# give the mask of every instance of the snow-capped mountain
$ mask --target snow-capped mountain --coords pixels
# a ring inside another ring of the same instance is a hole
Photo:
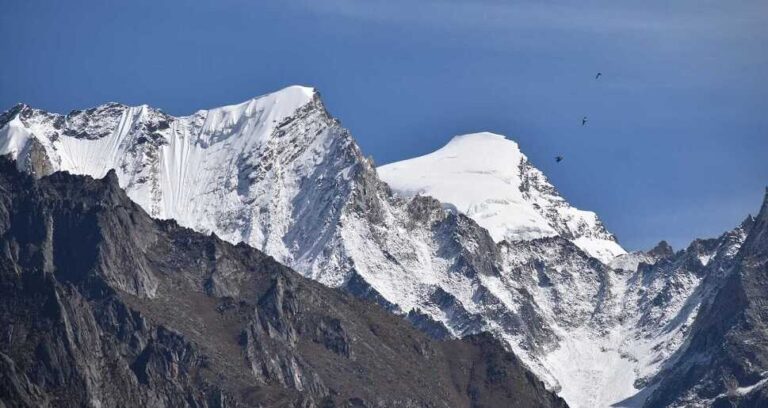
[[[501,135],[485,132],[454,137],[448,144],[436,151],[427,155],[378,167],[379,176],[396,192],[405,196],[424,195],[431,196],[467,215],[488,231],[495,241],[510,240],[526,240],[544,237],[561,236],[571,240],[584,251],[606,263],[625,251],[618,245],[614,236],[606,230],[595,213],[576,209],[563,199],[541,171],[532,166],[517,144]]]
[[[41,176],[59,170],[100,177],[113,168],[129,196],[156,218],[174,218],[181,224],[200,231],[213,232],[231,242],[246,242],[318,281],[375,299],[396,311],[413,313],[414,319],[424,314],[446,326],[451,336],[476,332],[490,326],[489,320],[507,320],[496,325],[502,327],[521,317],[504,305],[483,282],[484,277],[499,274],[495,243],[486,232],[466,216],[447,211],[434,199],[423,197],[407,200],[394,197],[347,132],[326,111],[317,93],[311,88],[292,87],[236,105],[202,111],[179,119],[147,106],[131,107],[112,103],[67,115],[51,114],[21,104],[0,117],[0,154],[12,154],[20,168]],[[499,311],[485,317],[486,303],[498,305]],[[510,296],[502,289],[499,295]]]
[[[675,253],[664,244],[646,253],[625,253],[593,213],[572,208],[556,191],[543,174],[532,166],[514,142],[497,135],[478,134],[459,137],[431,155],[386,166],[379,171],[398,193],[394,194],[340,123],[328,114],[316,90],[303,87],[291,87],[235,105],[202,111],[176,118],[148,106],[130,107],[114,103],[62,116],[20,105],[0,116],[0,154],[12,154],[18,168],[40,176],[59,170],[102,177],[112,168],[129,196],[155,218],[175,218],[181,225],[256,247],[308,277],[376,301],[436,337],[462,336],[488,330],[502,340],[538,375],[573,407],[640,406],[663,380],[663,373],[689,339],[690,327],[732,269],[733,260],[750,227],[746,224],[716,240],[695,241],[688,249]]]
[[[293,263],[284,238],[291,233],[286,223],[293,217],[300,218],[306,215],[285,202],[298,196],[298,183],[315,171],[314,177],[320,181],[312,190],[318,190],[345,176],[339,173],[323,174],[318,162],[328,157],[345,158],[332,152],[351,143],[350,138],[331,134],[335,130],[313,89],[296,86],[235,105],[197,112],[187,117],[175,118],[147,106],[130,107],[114,103],[64,115],[51,114],[20,105],[11,112],[10,119],[0,132],[0,153],[10,153],[18,159],[19,167],[41,174],[61,170],[102,178],[111,168],[116,170],[121,183],[131,197],[156,218],[173,218],[183,225],[202,231],[213,232],[232,242],[242,241],[266,251],[283,262]],[[291,242],[301,252],[310,251],[311,242]],[[342,195],[338,188],[326,187],[324,191]]]

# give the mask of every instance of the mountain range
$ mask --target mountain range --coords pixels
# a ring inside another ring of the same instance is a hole
[[[650,251],[627,253],[593,212],[573,208],[509,138],[489,133],[458,136],[432,154],[375,168],[340,122],[328,113],[316,89],[294,86],[238,104],[175,117],[148,106],[131,107],[113,103],[61,116],[20,104],[0,116],[0,153],[14,158],[16,169],[46,181],[62,172],[111,179],[149,215],[238,245],[256,248],[309,279],[375,303],[440,341],[468,337],[470,344],[487,332],[571,406],[759,406],[767,401],[764,386],[767,372],[763,301],[766,261],[766,208],[716,239],[700,239],[677,253],[663,242]],[[162,285],[152,278],[130,277],[130,287],[115,285],[130,276],[112,277],[111,288],[136,296],[139,289],[151,299]],[[229,281],[226,290],[237,291],[241,281]],[[186,322],[166,321],[166,325],[180,330]],[[147,248],[139,248],[131,255],[141,259]]]
[[[3,407],[96,407],[117,406],[180,407],[476,407],[521,406],[566,407],[564,401],[553,394],[492,336],[482,333],[460,340],[437,342],[378,306],[308,280],[259,251],[244,244],[236,245],[181,227],[173,221],[155,220],[127,197],[111,171],[102,179],[60,173],[38,180],[16,170],[14,164],[0,156],[0,245],[2,249],[0,268],[0,315],[4,331],[0,344],[0,399]]]

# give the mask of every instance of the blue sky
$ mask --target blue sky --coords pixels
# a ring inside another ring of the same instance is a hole
[[[512,137],[573,205],[596,211],[627,249],[646,248],[665,238],[678,249],[696,237],[715,236],[757,211],[768,179],[768,24],[767,1],[585,1],[564,3],[481,0],[431,0],[157,1],[106,2],[86,1],[0,0],[0,111],[20,101],[51,111],[62,112],[112,101],[157,106],[173,114],[187,114],[199,109],[241,101],[294,83],[318,87],[329,109],[356,137],[364,151],[381,164],[430,152],[461,132],[492,131]],[[560,153],[566,157],[558,166],[552,158]],[[583,115],[590,117],[588,127],[579,126]],[[597,71],[604,73],[599,82],[592,79]]]

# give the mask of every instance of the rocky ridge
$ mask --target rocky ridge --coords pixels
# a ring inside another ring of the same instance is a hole
[[[10,407],[127,406],[180,407],[494,407],[498,406],[565,407],[565,403],[551,393],[490,335],[475,335],[462,340],[434,341],[401,319],[372,304],[303,278],[259,251],[242,244],[236,245],[177,226],[176,222],[154,220],[124,194],[113,171],[101,180],[59,173],[36,180],[17,171],[11,162],[0,156],[0,323],[0,404]]]

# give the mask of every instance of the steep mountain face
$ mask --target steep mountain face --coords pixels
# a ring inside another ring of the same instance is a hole
[[[768,190],[758,217],[745,221],[743,228],[748,228],[748,233],[732,263],[727,266],[726,275],[711,283],[713,294],[702,306],[691,326],[691,333],[684,346],[679,349],[656,377],[657,383],[646,404],[649,408],[669,406],[760,407],[768,405]]]
[[[191,116],[175,118],[148,106],[130,107],[113,103],[84,111],[75,111],[67,115],[52,114],[20,105],[9,112],[0,124],[0,154],[11,154],[18,159],[18,167],[41,176],[59,170],[99,177],[114,169],[130,197],[154,217],[164,219],[173,218],[183,225],[205,232],[214,232],[232,242],[244,242],[266,251],[281,261],[292,264],[309,263],[324,248],[323,233],[335,224],[341,207],[348,199],[356,152],[350,137],[327,115],[318,96],[311,88],[292,87],[236,105],[197,112]],[[302,240],[299,227],[314,238],[309,242]],[[308,207],[306,203],[324,203],[322,208]]]
[[[667,377],[685,354],[699,320],[736,270],[737,254],[752,227],[752,220],[716,239],[698,240],[676,253],[665,242],[648,252],[625,253],[593,213],[572,208],[528,161],[514,142],[497,135],[479,134],[458,137],[436,153],[378,169],[398,193],[392,193],[343,127],[327,113],[317,93],[309,88],[293,87],[243,103],[177,118],[148,107],[127,107],[116,103],[62,116],[20,105],[0,117],[0,154],[10,153],[18,168],[37,177],[59,170],[102,177],[112,168],[128,196],[155,218],[173,218],[183,226],[258,248],[316,281],[380,303],[435,338],[446,339],[490,332],[511,350],[543,381],[575,407],[632,406],[659,406],[663,388],[678,399]],[[158,291],[161,284],[139,273],[114,278],[127,293]],[[239,282],[226,280],[227,290],[237,290]]]
[[[694,241],[687,249],[675,253],[665,242],[648,252],[631,253],[619,256],[608,266],[589,256],[573,243],[563,237],[550,237],[533,240],[504,242],[500,244],[502,263],[501,281],[527,295],[544,325],[538,332],[527,333],[526,338],[534,341],[524,344],[520,353],[529,352],[537,357],[528,363],[574,407],[641,407],[664,374],[659,374],[691,336],[691,327],[704,304],[712,299],[718,287],[729,272],[750,228],[750,222],[746,223],[716,239]],[[520,339],[501,336],[513,344]]]
[[[615,237],[606,230],[595,213],[576,209],[564,200],[543,174],[531,164],[515,142],[500,135],[485,132],[454,137],[445,147],[427,155],[378,167],[378,174],[392,189],[403,196],[428,195],[470,217],[489,232],[495,241],[510,240],[527,240],[545,237],[560,236],[570,240],[590,255],[607,263],[616,256],[625,252],[617,243]]]
[[[565,403],[549,391],[490,335],[476,335],[463,340],[435,341],[378,306],[303,278],[252,247],[231,244],[178,226],[175,222],[153,220],[120,189],[114,171],[101,180],[59,173],[37,180],[18,172],[10,161],[0,156],[0,371],[0,405],[9,407],[126,406],[178,407],[496,407],[500,406],[565,407]]]
[[[737,254],[751,226],[747,223],[714,239],[696,240],[686,249],[671,255],[664,251],[658,251],[659,247],[647,254],[656,260],[652,263],[642,262],[626,283],[625,308],[620,316],[621,320],[632,328],[622,346],[629,357],[637,362],[635,387],[642,390],[625,402],[630,406],[649,406],[645,399],[656,387],[664,367],[674,360],[677,353],[690,339],[692,333],[691,328],[694,321],[707,311],[702,309],[714,296],[722,281],[732,270]]]

